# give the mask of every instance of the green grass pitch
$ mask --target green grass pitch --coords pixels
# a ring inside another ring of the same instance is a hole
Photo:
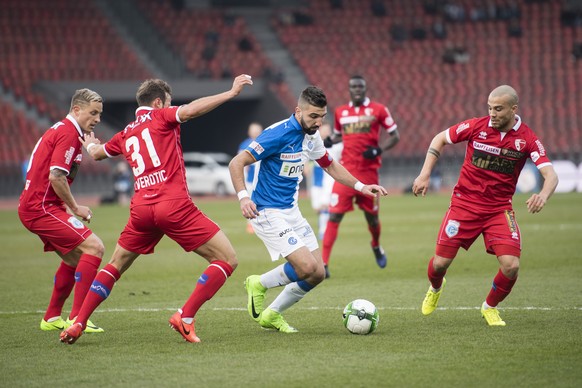
[[[489,328],[477,310],[487,294],[498,267],[496,259],[484,252],[482,238],[467,252],[461,251],[447,275],[448,282],[436,312],[425,318],[420,312],[420,305],[428,286],[426,271],[440,221],[448,205],[449,195],[431,195],[421,199],[410,196],[391,196],[381,199],[382,243],[390,258],[385,270],[377,268],[369,244],[370,239],[362,212],[356,211],[345,216],[332,256],[330,277],[284,315],[301,332],[291,335],[262,330],[247,314],[243,281],[247,275],[261,273],[274,267],[258,237],[245,233],[245,224],[235,200],[198,200],[197,205],[223,228],[236,248],[240,265],[221,291],[198,312],[196,329],[203,342],[189,345],[167,326],[168,317],[186,300],[207,263],[195,254],[183,252],[174,242],[164,237],[153,255],[141,256],[114,288],[111,295],[91,318],[107,331],[102,334],[84,335],[73,347],[59,343],[57,332],[42,332],[38,326],[51,293],[53,276],[58,263],[56,255],[43,253],[40,239],[25,230],[14,211],[0,211],[0,372],[3,387],[143,386],[258,387],[426,387],[430,386],[573,387],[582,383],[582,205],[582,194],[555,194],[540,214],[527,214],[524,195],[515,195],[514,206],[523,237],[520,277],[511,295],[499,306],[507,327]],[[344,306],[356,297],[371,300],[380,310],[379,328],[369,336],[353,336],[342,326],[341,313]],[[128,209],[123,207],[95,207],[91,227],[106,244],[105,264],[126,221]],[[316,217],[307,200],[301,199],[301,209],[316,229]],[[270,290],[269,302],[279,290]]]

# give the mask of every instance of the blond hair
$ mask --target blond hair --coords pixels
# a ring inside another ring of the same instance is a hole
[[[70,111],[73,111],[74,106],[78,106],[83,107],[87,106],[93,102],[98,102],[102,103],[103,101],[102,97],[96,92],[86,88],[76,90],[71,100]]]

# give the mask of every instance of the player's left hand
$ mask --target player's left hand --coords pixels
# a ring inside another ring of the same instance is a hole
[[[547,199],[542,196],[538,194],[533,194],[526,202],[528,212],[532,213],[537,213],[541,211],[545,205]]]
[[[379,147],[377,147],[369,146],[362,154],[363,157],[367,159],[373,159],[382,154],[382,149]]]
[[[385,196],[389,193],[387,191],[384,187],[374,184],[370,185],[365,185],[362,189],[362,193],[368,196],[375,197],[381,196]]]
[[[249,75],[245,74],[241,74],[234,79],[232,89],[231,87],[231,91],[236,97],[241,92],[245,85],[253,85],[252,77]]]
[[[97,145],[101,144],[101,141],[97,138],[95,136],[94,132],[84,133],[84,137],[80,137],[78,138],[80,142],[81,142],[85,149],[91,144],[95,144]]]
[[[250,220],[256,218],[259,214],[258,209],[257,211],[256,205],[249,197],[245,197],[240,200],[240,206],[243,217]]]

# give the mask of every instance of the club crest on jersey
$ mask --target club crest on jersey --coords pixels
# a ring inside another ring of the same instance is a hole
[[[514,144],[517,150],[520,151],[525,147],[526,143],[526,141],[522,139],[516,139]]]
[[[67,220],[74,228],[79,229],[83,229],[84,227],[83,223],[73,216],[72,216]]]
[[[457,235],[459,231],[460,222],[453,220],[449,220],[445,228],[445,232],[449,238],[451,238]]]

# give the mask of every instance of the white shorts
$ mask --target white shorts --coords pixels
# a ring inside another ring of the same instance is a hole
[[[296,206],[290,209],[279,209],[269,208],[261,210],[259,216],[251,221],[255,233],[264,243],[270,255],[272,261],[278,260],[280,256],[286,257],[301,247],[306,246],[311,252],[319,248],[317,239],[311,227],[307,221],[302,215],[298,207]]]

